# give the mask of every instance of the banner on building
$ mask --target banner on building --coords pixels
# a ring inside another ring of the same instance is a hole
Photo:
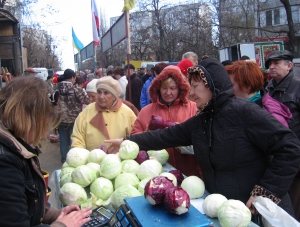
[[[257,63],[259,66],[260,67],[265,69],[265,62],[267,58],[271,53],[275,51],[279,51],[284,49],[284,46],[283,41],[279,41],[277,42],[256,42],[254,43],[255,51],[255,59]]]

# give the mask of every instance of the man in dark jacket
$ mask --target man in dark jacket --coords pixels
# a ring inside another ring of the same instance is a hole
[[[144,85],[145,83],[153,74],[153,68],[148,68],[147,67],[146,72],[142,77],[141,80]]]
[[[143,77],[145,73],[145,69],[146,68],[143,67],[139,68],[138,73],[139,74],[137,74],[140,79],[142,80],[142,76]]]
[[[141,107],[140,106],[140,97],[143,84],[142,83],[140,79],[135,72],[135,67],[131,64],[124,66],[124,72],[127,77],[128,83],[127,87],[126,88],[126,100],[129,101],[140,111]]]
[[[188,73],[191,86],[191,95],[195,96],[195,101],[200,110],[197,115],[180,124],[164,129],[151,131],[126,137],[136,142],[141,150],[159,150],[164,148],[193,145],[195,155],[202,171],[206,190],[211,193],[219,193],[230,199],[236,199],[243,202],[254,212],[252,205],[255,196],[264,196],[269,198],[293,216],[293,211],[288,191],[300,165],[300,141],[292,131],[284,126],[266,111],[254,103],[235,97],[233,93],[233,86],[223,65],[217,59],[207,58],[200,62],[200,66],[189,68]],[[104,141],[117,144],[121,143],[122,139]],[[272,163],[268,163],[270,155],[273,155]]]
[[[265,63],[265,67],[269,69],[269,73],[272,78],[266,88],[267,91],[271,97],[282,103],[288,107],[292,114],[292,118],[288,120],[289,127],[298,137],[300,140],[300,78],[294,75],[293,68],[293,57],[292,53],[286,50],[281,51],[277,51],[270,54]],[[300,192],[300,172],[298,172],[292,184],[290,191],[289,191],[294,210],[295,216],[298,221],[300,221]]]
[[[284,104],[289,108],[293,116],[288,122],[289,123],[289,127],[300,139],[300,126],[299,122],[300,116],[300,78],[294,76],[292,59],[293,61],[293,55],[289,51],[286,50],[282,51],[278,51],[271,54],[267,59],[265,63],[265,67],[269,70],[269,74],[272,78],[266,88],[267,91],[271,97]]]

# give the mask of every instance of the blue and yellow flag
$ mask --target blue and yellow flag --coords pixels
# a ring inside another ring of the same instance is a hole
[[[124,11],[128,11],[132,9],[132,7],[133,9],[136,3],[136,0],[124,0],[124,6],[122,10],[124,13]]]
[[[84,48],[83,44],[81,42],[77,37],[73,29],[73,26],[72,29],[72,41],[73,45],[78,51],[78,52]]]

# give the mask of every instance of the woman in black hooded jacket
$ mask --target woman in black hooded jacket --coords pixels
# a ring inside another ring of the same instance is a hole
[[[232,83],[224,67],[217,59],[208,58],[201,61],[199,65],[188,69],[189,79],[191,86],[191,96],[193,94],[199,110],[197,115],[178,125],[165,129],[152,131],[130,136],[126,138],[137,143],[141,150],[157,150],[172,146],[172,147],[193,145],[195,155],[202,169],[206,190],[210,193],[219,193],[230,199],[236,199],[243,202],[254,212],[252,202],[255,196],[264,196],[269,198],[293,216],[293,211],[288,193],[291,183],[299,168],[300,158],[300,142],[294,133],[280,123],[268,113],[256,104],[234,96]],[[123,139],[107,140],[118,145]],[[198,86],[205,86],[201,93],[197,93]],[[272,163],[268,163],[268,155],[273,155]],[[205,98],[209,97],[205,102]]]

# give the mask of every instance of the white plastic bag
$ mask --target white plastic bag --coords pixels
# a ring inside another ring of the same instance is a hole
[[[186,146],[176,147],[180,150],[181,154],[189,154],[194,155],[194,152],[193,147],[191,144],[190,146]]]
[[[280,207],[268,198],[260,196],[256,197],[252,203],[255,207],[258,212],[262,215],[262,220],[265,227],[300,227],[300,223],[296,220]]]

